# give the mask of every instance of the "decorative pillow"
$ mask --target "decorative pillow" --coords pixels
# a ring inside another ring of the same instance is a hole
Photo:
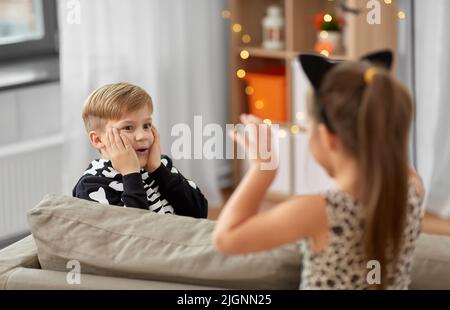
[[[296,244],[261,253],[227,257],[216,251],[211,242],[211,236],[214,226],[214,221],[171,215],[162,215],[138,209],[109,206],[71,197],[48,195],[36,207],[28,211],[28,219],[38,250],[38,256],[42,269],[67,271],[66,264],[71,260],[78,260],[81,266],[81,273],[120,277],[198,284],[224,288],[251,289],[298,289],[300,278],[300,252]]]

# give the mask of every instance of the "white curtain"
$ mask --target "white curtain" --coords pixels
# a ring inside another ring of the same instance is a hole
[[[176,137],[171,137],[172,126],[178,123],[186,123],[192,128],[194,115],[202,115],[204,124],[212,123],[225,124],[227,113],[227,34],[226,23],[220,15],[226,4],[226,0],[135,0],[131,1],[115,0],[75,1],[59,0],[59,8],[62,101],[63,107],[63,123],[66,142],[64,153],[64,171],[63,182],[64,192],[68,194],[91,160],[98,156],[88,142],[81,118],[81,107],[88,94],[102,84],[124,81],[136,84],[147,90],[153,98],[155,123],[161,134],[162,151],[170,156],[171,145]],[[225,161],[203,159],[174,161],[183,174],[196,182],[212,205],[220,204],[222,199],[218,185],[218,174]],[[75,2],[81,9],[79,23],[74,18]]]
[[[428,211],[442,217],[450,218],[450,124],[449,120],[450,116],[450,58],[449,54],[450,46],[450,37],[448,29],[448,16],[450,12],[450,0],[436,0],[432,1],[418,0],[415,3],[415,68],[417,112],[417,145],[417,168],[424,181],[427,191],[425,206]]]

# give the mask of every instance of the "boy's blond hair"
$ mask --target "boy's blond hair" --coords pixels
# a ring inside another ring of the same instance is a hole
[[[84,104],[82,115],[86,130],[89,132],[93,130],[103,130],[104,127],[109,120],[119,120],[124,113],[136,111],[146,105],[153,111],[153,106],[151,97],[145,90],[138,86],[126,83],[116,83],[102,86],[90,94]]]

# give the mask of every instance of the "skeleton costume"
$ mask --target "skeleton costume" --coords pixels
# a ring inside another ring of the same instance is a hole
[[[73,190],[73,196],[79,198],[106,204],[134,208],[147,209],[160,214],[174,214],[199,218],[206,218],[208,205],[207,201],[200,190],[193,181],[187,179],[173,166],[172,161],[167,155],[161,155],[161,166],[151,173],[144,169],[139,172],[129,174],[124,176],[114,169],[110,160],[100,159],[93,160],[76,185]]]

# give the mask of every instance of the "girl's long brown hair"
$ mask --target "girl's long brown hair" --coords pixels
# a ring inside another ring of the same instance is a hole
[[[410,124],[412,119],[412,100],[407,90],[384,69],[377,68],[369,82],[364,76],[371,64],[362,62],[347,62],[337,66],[328,73],[316,96],[314,107],[316,119],[321,120],[330,130],[338,135],[346,148],[358,161],[360,178],[359,199],[366,211],[364,241],[367,260],[377,260],[381,267],[381,284],[375,288],[385,289],[393,280],[384,278],[387,273],[386,266],[395,262],[401,247],[406,214],[408,187],[408,141]]]

